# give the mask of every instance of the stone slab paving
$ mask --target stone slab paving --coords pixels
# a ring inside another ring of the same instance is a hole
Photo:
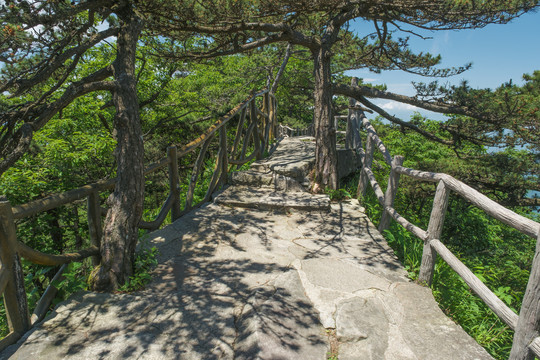
[[[269,171],[295,179],[301,180],[308,175],[309,171],[312,169],[315,162],[315,141],[313,137],[295,137],[282,139],[276,149],[269,158],[258,161],[251,165],[252,169],[263,172]]]
[[[230,186],[215,197],[215,203],[232,207],[239,207],[261,209],[269,210],[276,209],[296,209],[308,211],[317,210],[330,210],[330,200],[328,195],[315,195],[305,192],[277,192],[272,188],[263,187],[257,188],[242,186]]]
[[[145,291],[134,294],[103,294],[81,293],[60,305],[48,318],[18,344],[1,354],[3,359],[223,359],[326,359],[332,354],[344,359],[492,359],[485,351],[442,313],[428,290],[409,281],[403,268],[355,200],[332,204],[330,211],[301,212],[296,210],[270,211],[227,207],[212,203],[201,207],[161,230],[149,234],[149,242],[160,249],[159,265],[154,272],[154,280]]]

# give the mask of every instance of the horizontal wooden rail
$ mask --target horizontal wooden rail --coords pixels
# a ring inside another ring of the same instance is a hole
[[[363,125],[367,132],[366,151],[360,150],[363,166],[358,186],[357,196],[364,195],[367,184],[371,185],[377,198],[384,210],[379,226],[381,231],[389,227],[388,215],[424,242],[421,266],[418,281],[430,286],[432,281],[437,255],[441,257],[503,322],[516,331],[510,356],[511,360],[530,360],[533,352],[540,357],[540,337],[537,336],[540,331],[540,314],[538,303],[540,296],[540,224],[506,208],[464,183],[447,174],[416,170],[401,166],[401,157],[392,157],[368,120],[363,116]],[[537,238],[537,248],[533,261],[532,270],[524,297],[520,314],[518,315],[499,298],[438,239],[441,236],[450,190],[457,194],[492,217],[530,237]],[[399,175],[405,175],[418,180],[438,183],[427,232],[416,226],[400,215],[393,207],[393,199],[398,185]],[[376,145],[387,163],[391,166],[388,189],[384,194],[372,171],[373,149]]]
[[[98,191],[98,192],[108,190],[114,188],[116,182],[116,178],[101,181],[64,192],[63,193],[50,195],[44,198],[36,200],[20,205],[13,207],[13,216],[15,219],[19,219],[35,215],[42,212],[83,199],[92,193]],[[144,171],[145,176],[164,167],[169,163],[168,158],[164,157],[158,161],[149,165]]]
[[[102,191],[114,186],[115,179],[110,179],[105,181],[83,186],[79,188],[67,191],[60,194],[54,194],[41,199],[35,200],[28,203],[13,207],[13,215],[15,219],[19,219],[32,216],[42,212],[56,208],[63,205],[68,204],[86,197],[93,192],[98,191]]]
[[[513,330],[516,328],[518,320],[518,315],[515,313],[501,300],[479,279],[472,272],[469,268],[465,265],[443,244],[438,239],[430,240],[430,245],[441,257],[467,284],[484,302],[495,314]]]
[[[17,247],[17,251],[21,256],[30,261],[36,264],[50,266],[56,266],[75,261],[80,261],[88,257],[100,254],[99,253],[99,248],[93,246],[73,253],[69,253],[58,255],[47,254],[31,248],[24,243],[18,242]]]
[[[57,194],[52,194],[44,198],[13,207],[8,201],[0,201],[0,254],[2,265],[0,269],[0,292],[4,297],[10,330],[10,334],[0,341],[0,350],[15,342],[32,326],[44,317],[57,291],[55,284],[61,277],[67,263],[91,257],[94,266],[99,265],[102,231],[102,210],[100,193],[115,188],[116,179],[108,179]],[[278,128],[276,113],[277,103],[275,97],[265,90],[252,95],[221,117],[200,136],[179,148],[172,146],[167,149],[167,156],[145,167],[144,176],[168,166],[169,194],[155,219],[151,221],[140,220],[139,228],[154,230],[160,227],[170,213],[173,221],[210,200],[212,195],[219,187],[227,182],[230,165],[240,165],[260,157],[270,147]],[[15,219],[28,217],[87,198],[87,213],[90,242],[91,246],[76,252],[57,255],[47,254],[33,249],[17,240]],[[33,263],[50,266],[63,265],[55,276],[42,296],[30,318],[27,303],[20,256]],[[218,151],[212,176],[204,198],[196,204],[192,204],[198,176],[203,174],[210,143],[219,129]],[[179,158],[185,155],[201,147],[191,175],[185,208],[181,211],[178,162]],[[239,113],[239,119],[235,134],[234,143],[230,150],[227,141],[227,126]],[[255,150],[246,158],[246,153],[251,145]],[[240,145],[242,150],[239,158],[235,157]]]
[[[540,358],[540,337],[537,337],[530,343],[529,348],[532,352],[533,351],[536,356]]]
[[[500,221],[510,226],[531,237],[535,238],[540,230],[539,224],[504,207],[471,187],[447,174],[435,173],[415,170],[404,167],[397,167],[396,171],[401,174],[407,175],[417,179],[435,182],[442,180],[451,190],[460,195],[465,199],[484,211],[491,216]]]
[[[413,224],[399,214],[394,208],[390,207],[386,207],[385,209],[390,216],[403,227],[412,233],[417,237],[422,240],[428,239],[427,238],[427,232],[419,227]]]

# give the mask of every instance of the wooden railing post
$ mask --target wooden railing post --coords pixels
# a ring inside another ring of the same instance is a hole
[[[269,99],[270,107],[269,111],[269,115],[271,127],[270,141],[273,141],[278,136],[278,130],[277,117],[276,110],[277,112],[276,104],[276,100],[274,96],[270,94]]]
[[[90,241],[91,245],[100,248],[101,245],[102,231],[101,213],[99,191],[94,191],[88,195],[87,200],[87,216],[89,232]],[[100,265],[100,255],[96,256],[92,256],[92,264],[94,267]]]
[[[171,217],[173,222],[174,221],[179,218],[181,213],[180,206],[179,179],[178,167],[177,146],[171,146],[167,148],[167,155],[169,162],[168,166],[169,178],[169,184],[170,194],[172,198]]]
[[[359,108],[361,104],[359,101],[353,98],[349,98],[349,107],[347,119],[347,124],[345,142],[345,148],[358,150],[361,148],[360,127],[362,112]],[[358,86],[358,78],[354,77],[351,80],[351,86]]]
[[[531,343],[536,337],[540,336],[540,246],[540,230],[539,228],[537,239],[536,249],[532,264],[531,272],[524,296],[514,337],[509,360],[534,360],[534,354],[529,347]]]
[[[239,123],[238,123],[235,137],[231,151],[231,157],[234,157],[237,151],[238,147],[239,144],[242,137],[246,115],[246,110],[245,108],[241,111],[239,119]]]
[[[220,147],[221,151],[220,153],[222,157],[221,162],[221,176],[219,182],[219,186],[226,184],[228,180],[228,159],[229,155],[227,141],[227,132],[226,125],[220,128]]]
[[[2,264],[2,269],[8,270],[8,280],[3,294],[7,317],[10,331],[18,334],[13,337],[13,342],[31,327],[26,294],[24,284],[24,279],[19,256],[17,249],[16,228],[13,217],[12,208],[10,202],[4,199],[0,199],[0,256]]]
[[[395,168],[402,165],[404,160],[403,156],[396,155],[393,159],[390,173],[387,188],[384,199],[384,207],[378,229],[381,233],[389,228],[392,217],[390,215],[386,210],[387,207],[394,207],[394,202],[398,187],[399,183],[400,174],[395,171]]]
[[[423,251],[420,270],[418,279],[421,284],[425,284],[427,286],[431,286],[433,278],[436,259],[436,251],[430,246],[430,241],[434,239],[440,239],[441,235],[448,203],[449,191],[443,180],[439,181],[434,199],[433,206],[427,231],[427,237],[424,242]]]
[[[369,181],[367,176],[364,170],[366,168],[371,168],[373,160],[373,151],[374,153],[373,140],[372,135],[368,133],[368,136],[366,142],[366,149],[365,154],[363,158],[362,165],[362,169],[359,180],[357,191],[357,198],[365,196],[367,188]]]
[[[258,160],[262,159],[261,142],[258,125],[257,123],[258,121],[257,110],[255,101],[255,97],[251,100],[250,107],[250,121],[255,124],[254,125],[253,135],[254,143],[254,147],[257,152],[256,159]]]
[[[265,93],[263,97],[263,121],[262,123],[264,124],[263,133],[264,144],[263,153],[269,148],[269,145],[271,141],[270,132],[271,134],[271,129],[270,106],[270,100],[269,93]]]
[[[188,210],[192,208],[192,204],[197,181],[202,168],[205,157],[209,146],[214,136],[215,135],[210,135],[204,142],[200,150],[196,160],[194,164],[189,183],[188,188],[186,195],[185,210]],[[217,168],[222,164],[219,157],[216,161],[216,167],[215,172],[220,170]],[[221,148],[218,153],[221,154]],[[212,182],[214,185],[216,183]]]

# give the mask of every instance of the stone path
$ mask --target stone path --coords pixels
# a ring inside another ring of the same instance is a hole
[[[145,291],[134,294],[104,294],[80,293],[58,307],[54,313],[16,346],[7,349],[1,356],[6,359],[126,359],[327,359],[334,356],[340,359],[492,359],[485,351],[443,314],[435,302],[430,291],[409,281],[403,268],[356,200],[332,204],[320,197],[306,208],[262,206],[274,198],[283,201],[274,188],[264,187],[254,191],[256,205],[233,207],[227,202],[242,195],[245,202],[251,201],[246,194],[250,189],[234,186],[221,193],[221,200],[205,205],[149,236],[149,242],[160,249],[159,265],[154,272],[154,279]],[[310,196],[299,189],[297,197]],[[268,197],[261,202],[261,191]],[[257,169],[264,173],[270,169]]]

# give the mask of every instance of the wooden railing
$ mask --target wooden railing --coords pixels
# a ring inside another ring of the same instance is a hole
[[[314,132],[313,127],[312,125],[308,127],[302,128],[292,128],[288,126],[280,124],[279,123],[278,132],[278,136],[281,137],[305,136],[314,136]]]
[[[362,115],[362,123],[367,135],[365,150],[361,149],[362,169],[358,187],[358,196],[364,196],[368,185],[372,187],[379,202],[384,209],[379,225],[380,233],[389,228],[391,218],[424,242],[423,253],[418,281],[430,287],[432,282],[437,254],[445,261],[485,303],[491,310],[515,332],[510,360],[533,359],[533,354],[540,355],[540,224],[515,213],[499,204],[462,182],[446,174],[421,171],[403,167],[403,157],[391,155],[366,117]],[[501,300],[465,265],[441,242],[441,235],[450,192],[454,192],[496,219],[537,240],[537,244],[531,272],[519,316]],[[400,215],[394,207],[394,201],[399,184],[400,174],[419,180],[438,183],[427,231],[423,230]],[[373,157],[375,148],[381,153],[384,160],[390,167],[387,189],[384,193],[377,181],[372,170]]]
[[[95,265],[99,264],[99,253],[102,230],[102,210],[99,193],[115,188],[115,179],[109,179],[13,207],[7,200],[0,201],[0,257],[2,265],[0,269],[0,294],[3,294],[10,333],[0,341],[0,351],[16,341],[27,331],[44,317],[57,291],[54,285],[56,279],[60,279],[67,263],[82,260],[91,256]],[[159,213],[153,221],[139,221],[139,227],[143,229],[155,230],[163,223],[170,211],[173,221],[195,208],[210,200],[213,193],[227,182],[228,174],[234,165],[238,167],[254,159],[260,159],[268,148],[277,133],[276,106],[276,98],[267,90],[253,94],[217,121],[196,139],[178,149],[175,145],[167,148],[167,156],[147,166],[143,174],[147,175],[168,166],[169,182],[169,194]],[[78,201],[87,198],[87,211],[90,242],[91,246],[86,249],[73,253],[57,255],[46,254],[29,247],[17,239],[17,228],[16,221],[49,210]],[[62,265],[34,309],[32,316],[29,315],[28,303],[24,285],[21,257],[35,264],[54,266]],[[218,150],[213,173],[203,200],[194,205],[194,191],[210,145],[218,131]],[[179,183],[178,159],[197,149],[200,148],[190,177],[184,209],[181,211]],[[227,138],[227,125],[234,119],[238,120],[233,143],[229,146]]]

